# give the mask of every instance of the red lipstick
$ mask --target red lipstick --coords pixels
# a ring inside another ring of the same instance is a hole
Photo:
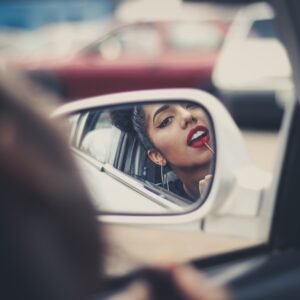
[[[199,148],[205,146],[206,142],[207,144],[209,140],[209,133],[208,128],[202,125],[198,125],[190,130],[187,137],[187,145],[192,147],[195,148]]]

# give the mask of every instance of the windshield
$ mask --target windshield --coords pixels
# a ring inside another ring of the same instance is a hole
[[[273,200],[265,198],[276,172],[280,142],[279,137],[286,111],[295,100],[291,68],[285,47],[279,39],[274,19],[261,17],[265,4],[249,6],[228,6],[205,3],[186,3],[179,1],[121,1],[79,0],[74,1],[18,1],[0,2],[0,71],[5,74],[15,69],[23,76],[59,98],[63,104],[84,99],[122,92],[171,88],[190,88],[207,92],[217,99],[230,114],[231,126],[217,127],[224,115],[215,117],[215,109],[205,102],[198,106],[189,104],[190,97],[182,97],[170,105],[161,100],[160,106],[120,106],[139,99],[115,100],[120,105],[104,111],[99,103],[98,110],[85,109],[69,115],[67,133],[73,153],[86,173],[87,187],[90,183],[97,189],[96,204],[101,209],[101,201],[115,205],[114,214],[121,207],[129,216],[167,217],[179,211],[175,204],[186,198],[181,208],[178,223],[149,221],[147,230],[139,225],[129,227],[116,225],[107,225],[111,240],[139,262],[118,256],[121,266],[164,259],[174,259],[178,261],[227,252],[267,242],[272,219],[264,219],[273,208]],[[206,168],[201,175],[207,187],[203,192],[189,181],[185,181],[186,170],[193,171],[200,161]],[[202,122],[183,135],[171,130],[180,117],[187,115]],[[240,157],[238,150],[244,146],[252,163],[228,178],[222,168],[233,168]],[[243,142],[240,148],[229,139],[218,144],[223,133],[236,126]],[[128,195],[145,210],[131,209],[126,202],[110,201],[111,194],[116,195],[119,190],[118,196],[123,201]],[[207,159],[192,160],[195,150],[205,153]],[[229,149],[220,159],[215,159],[219,149]],[[163,152],[166,157],[166,164],[160,165],[157,160]],[[206,201],[196,203],[194,194],[199,198],[207,196]],[[136,117],[141,111],[146,116],[142,121]],[[143,143],[147,137],[146,144],[157,143],[148,149]],[[166,190],[169,183],[175,186],[174,190]],[[148,210],[158,204],[162,206],[152,211]],[[242,22],[238,18],[242,13],[245,17]],[[139,120],[143,131],[137,130]],[[184,157],[179,154],[182,145]],[[129,244],[124,238],[133,239]],[[166,223],[171,228],[165,231]],[[178,157],[170,155],[179,152]],[[225,184],[221,189],[217,184]]]

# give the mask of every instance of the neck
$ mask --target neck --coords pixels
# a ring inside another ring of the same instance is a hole
[[[194,199],[198,199],[200,197],[199,186],[199,181],[203,179],[206,175],[210,174],[210,163],[207,163],[209,164],[199,167],[191,168],[183,170],[181,169],[176,169],[174,170],[176,174],[181,181],[182,181],[185,192]]]

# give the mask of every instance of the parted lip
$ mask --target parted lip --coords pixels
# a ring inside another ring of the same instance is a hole
[[[192,138],[195,133],[199,131],[203,131],[207,133],[205,134],[208,134],[208,128],[202,125],[199,125],[195,127],[190,130],[187,137],[187,144],[190,145],[191,145]]]

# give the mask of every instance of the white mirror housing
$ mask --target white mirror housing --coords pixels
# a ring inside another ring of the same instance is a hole
[[[214,179],[206,200],[201,206],[195,204],[188,212],[180,213],[175,212],[169,215],[159,214],[144,215],[132,214],[107,214],[98,216],[102,221],[111,223],[157,225],[168,225],[172,226],[195,223],[195,228],[199,228],[200,220],[205,220],[203,229],[209,232],[228,233],[244,236],[245,232],[252,237],[256,236],[249,227],[249,220],[258,218],[264,189],[270,182],[270,175],[256,168],[250,158],[242,136],[235,123],[226,109],[218,99],[206,92],[193,89],[161,89],[157,90],[140,91],[120,93],[90,98],[66,104],[55,111],[52,117],[56,117],[92,108],[111,107],[126,103],[131,104],[170,101],[181,99],[196,102],[206,109],[211,118],[215,136],[216,152],[216,158]],[[247,220],[247,226],[243,230],[243,220]]]

